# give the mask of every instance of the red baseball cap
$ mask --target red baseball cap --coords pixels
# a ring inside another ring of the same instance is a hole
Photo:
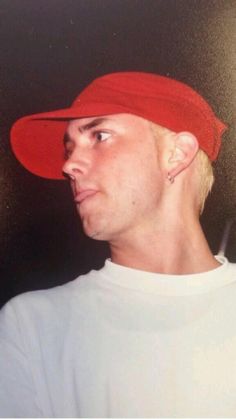
[[[63,179],[62,168],[64,156],[63,138],[69,119],[125,113],[137,115],[169,129],[175,132],[188,131],[192,133],[197,137],[200,147],[209,157],[212,161],[216,159],[221,145],[221,137],[226,128],[225,124],[217,118],[208,103],[196,92],[185,84],[170,78],[149,73],[137,72],[119,72],[105,75],[96,79],[82,91],[69,108],[27,116],[16,121],[11,130],[11,142],[12,148],[17,158],[27,170],[39,176],[52,179]]]

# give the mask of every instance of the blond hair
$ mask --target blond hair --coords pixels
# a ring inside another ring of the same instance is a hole
[[[196,163],[197,172],[198,180],[198,202],[200,215],[203,211],[206,199],[210,192],[212,188],[214,181],[214,174],[212,165],[210,160],[206,153],[203,150],[199,149],[195,159]]]
[[[203,211],[206,199],[212,188],[214,181],[214,177],[213,168],[210,160],[206,153],[203,150],[199,149],[195,158],[195,164],[197,176],[197,204],[200,215]],[[164,134],[171,131],[166,128],[151,122],[151,129],[156,139],[160,138]]]

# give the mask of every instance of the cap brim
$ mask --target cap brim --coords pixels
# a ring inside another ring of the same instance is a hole
[[[67,112],[59,111],[61,112],[52,112],[43,114],[33,115],[29,117],[25,117],[18,120],[12,127],[10,135],[12,148],[17,158],[25,168],[34,174],[49,179],[63,179],[62,166],[64,149],[62,141],[67,124]]]
[[[49,179],[64,179],[62,169],[64,158],[64,149],[63,140],[67,125],[69,120],[74,119],[105,115],[125,112],[130,113],[130,110],[118,105],[104,104],[91,103],[84,106],[67,108],[50,112],[35,114],[20,118],[12,127],[10,134],[11,145],[15,155],[24,167],[32,173],[38,176]]]

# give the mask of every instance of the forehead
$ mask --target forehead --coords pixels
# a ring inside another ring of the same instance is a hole
[[[76,129],[82,132],[92,129],[101,125],[107,125],[113,127],[121,127],[140,128],[141,126],[145,126],[149,125],[149,121],[146,120],[141,117],[131,114],[120,113],[122,114],[103,115],[101,116],[88,117],[84,118],[73,119],[69,121],[66,132],[70,134],[72,132]]]
[[[110,121],[113,118],[110,116],[98,116],[94,117],[89,117],[83,118],[73,119],[68,122],[67,128],[67,132],[71,131],[75,128],[82,131],[87,130],[94,128],[94,127],[102,124],[102,123]]]

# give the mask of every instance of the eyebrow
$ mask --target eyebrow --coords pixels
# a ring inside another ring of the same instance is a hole
[[[88,123],[85,124],[78,127],[79,132],[82,133],[91,129],[98,126],[103,123],[103,122],[108,120],[108,118],[100,117],[94,119]],[[63,140],[64,146],[65,144],[72,140],[66,131]]]
[[[88,130],[93,128],[103,123],[103,122],[108,120],[108,118],[100,117],[98,118],[96,118],[90,122],[79,127],[79,130],[81,133]]]

